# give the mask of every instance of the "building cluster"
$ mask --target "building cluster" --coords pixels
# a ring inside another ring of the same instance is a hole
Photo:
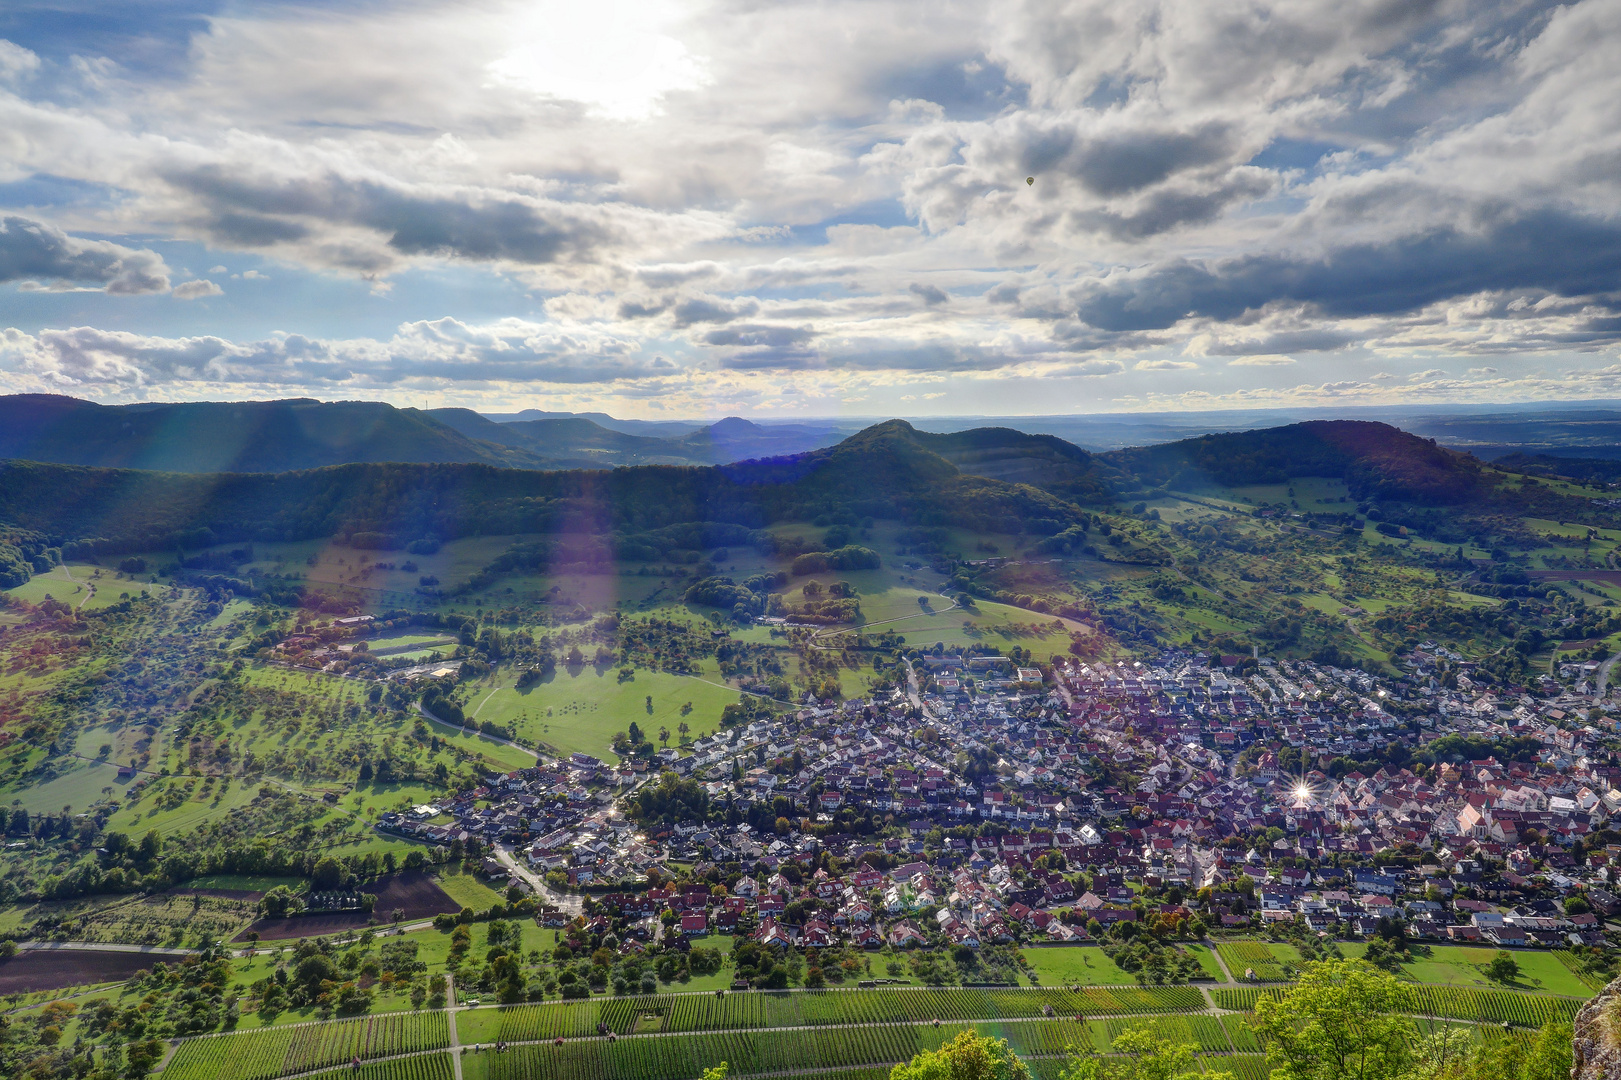
[[[1170,652],[1152,664],[1061,663],[1046,671],[1016,669],[999,658],[944,656],[913,658],[911,688],[864,700],[808,703],[798,711],[707,735],[652,762],[611,766],[582,754],[511,774],[416,814],[390,815],[383,826],[442,843],[460,837],[509,846],[538,873],[606,894],[605,905],[649,934],[749,933],[768,943],[799,946],[844,942],[861,946],[1088,939],[1123,921],[1198,919],[1214,929],[1296,919],[1321,932],[1368,934],[1395,917],[1422,938],[1504,944],[1602,943],[1604,916],[1621,913],[1621,852],[1594,837],[1621,808],[1621,769],[1605,747],[1613,732],[1587,688],[1558,685],[1508,693],[1473,684],[1466,666],[1428,643],[1407,657],[1412,672],[1396,680],[1310,663]],[[707,814],[643,827],[619,800],[668,770],[703,788]],[[1435,739],[1462,735],[1479,757],[1425,754]],[[1513,743],[1515,761],[1491,749]]]

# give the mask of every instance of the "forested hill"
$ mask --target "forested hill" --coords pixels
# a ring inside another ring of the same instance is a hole
[[[0,395],[0,459],[191,473],[280,472],[351,463],[477,463],[524,469],[599,469],[648,464],[706,465],[806,451],[827,445],[828,431],[791,425],[760,426],[734,417],[675,437],[655,437],[610,429],[585,416],[544,417],[501,423],[466,408],[420,410],[367,401],[325,402],[309,399],[248,402],[149,403],[108,406],[58,395]]]
[[[893,422],[869,429],[832,448],[791,457],[713,467],[646,466],[611,470],[537,472],[472,464],[356,464],[272,474],[182,474],[16,462],[0,463],[0,520],[62,540],[101,539],[103,550],[138,550],[254,539],[300,539],[365,534],[374,546],[399,546],[424,537],[441,540],[481,534],[642,531],[688,522],[718,522],[756,528],[772,522],[841,512],[932,525],[954,524],[1047,536],[1075,524],[1084,516],[1075,505],[1036,488],[970,475],[922,444],[908,424]]]
[[[1358,498],[1405,501],[1436,505],[1454,505],[1482,496],[1495,482],[1495,474],[1475,458],[1378,422],[1336,420],[1307,422],[1270,429],[1209,435],[1151,447],[1121,450],[1098,455],[1101,464],[1147,486],[1163,486],[1180,491],[1198,491],[1209,487],[1280,483],[1296,477],[1341,477]]]
[[[62,541],[98,539],[104,551],[137,550],[256,539],[282,540],[365,535],[375,547],[484,534],[642,532],[684,523],[722,523],[747,528],[840,513],[927,525],[963,525],[988,531],[1051,535],[1083,520],[1086,506],[1110,503],[1116,493],[1157,487],[1190,492],[1213,486],[1275,483],[1302,476],[1343,477],[1357,497],[1447,506],[1489,494],[1498,474],[1480,462],[1382,424],[1345,421],[1315,422],[1094,455],[1055,438],[994,427],[936,436],[896,420],[872,426],[834,446],[795,455],[716,466],[649,465],[605,470],[532,471],[474,463],[361,463],[282,472],[198,474],[80,467],[20,461],[0,462],[0,521]]]
[[[280,472],[348,462],[395,461],[481,463],[520,466],[538,464],[540,459],[511,448],[472,439],[422,412],[377,402],[322,402],[306,399],[254,402],[153,403],[108,407],[62,395],[0,396],[0,457],[102,467],[187,472]]]

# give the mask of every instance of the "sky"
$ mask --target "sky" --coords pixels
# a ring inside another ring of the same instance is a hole
[[[1048,2],[654,0],[256,3],[225,0],[8,0],[0,9],[0,390],[63,393],[104,402],[291,397],[607,412],[624,417],[974,415],[1615,398],[1621,390],[1621,0],[1550,4],[1456,0],[1052,0]]]

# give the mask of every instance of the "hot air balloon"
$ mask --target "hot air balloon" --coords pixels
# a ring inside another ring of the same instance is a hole
[[[1026,178],[1027,186],[1033,186],[1034,180],[1034,176]]]

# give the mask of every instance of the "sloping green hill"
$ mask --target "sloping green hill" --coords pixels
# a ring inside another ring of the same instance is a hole
[[[1492,485],[1492,474],[1476,459],[1382,423],[1340,420],[1316,421],[1240,433],[1215,434],[1152,447],[1121,450],[1099,455],[1100,461],[1147,486],[1165,486],[1177,490],[1278,483],[1305,476],[1342,478],[1355,496],[1449,506],[1475,498]]]

